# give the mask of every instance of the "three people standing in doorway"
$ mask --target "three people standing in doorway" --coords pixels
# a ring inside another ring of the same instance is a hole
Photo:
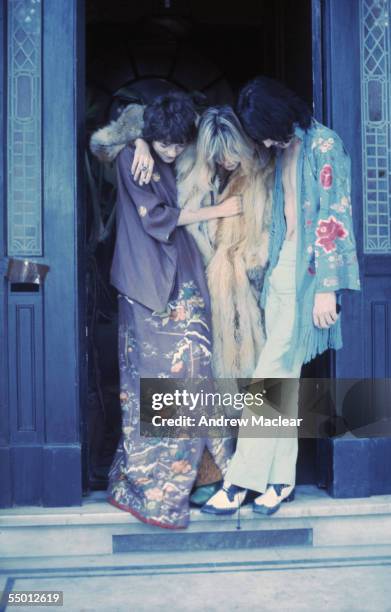
[[[246,85],[240,93],[237,112],[244,135],[247,150],[254,148],[254,159],[262,157],[262,151],[269,149],[274,152],[275,166],[272,182],[271,226],[264,215],[260,217],[259,237],[266,229],[269,236],[267,257],[262,259],[262,269],[268,263],[265,276],[258,288],[261,307],[264,311],[266,337],[257,356],[252,378],[293,378],[289,399],[293,412],[297,411],[298,382],[302,365],[329,348],[339,349],[342,345],[341,324],[338,312],[342,290],[359,290],[359,277],[352,223],[350,192],[350,163],[340,138],[332,131],[314,120],[304,102],[278,82],[260,76]],[[235,453],[229,462],[222,488],[201,508],[205,512],[216,514],[232,514],[243,503],[249,490],[257,493],[253,506],[254,511],[264,514],[274,514],[282,502],[293,499],[298,445],[297,437],[281,438],[246,438],[240,431]],[[164,173],[161,161],[168,163],[161,155],[162,151],[154,146],[154,153],[135,151],[142,164],[133,163],[136,176],[128,189],[132,199],[137,177],[144,186],[153,177],[152,165],[157,164],[159,179]],[[170,211],[169,233],[159,236],[159,223],[153,225],[153,231],[158,233],[158,238],[146,230],[154,240],[166,242],[175,231],[180,212]],[[167,194],[158,194],[159,202],[174,207],[175,196],[167,198]],[[115,461],[125,480],[132,470],[132,460],[130,454],[127,471],[119,467],[118,456]],[[148,206],[140,201],[136,206],[141,217],[149,215]],[[265,185],[262,193],[267,193],[265,168],[259,163],[259,176]],[[123,177],[132,164],[131,158],[125,160],[123,153]],[[242,206],[233,211],[235,200],[230,199],[230,213],[243,214]],[[133,324],[126,328],[132,338],[140,333]],[[209,216],[197,216],[196,222],[208,223]],[[149,320],[144,312],[142,326]],[[139,310],[139,304],[132,304],[132,310]],[[190,176],[194,163],[188,169],[186,176]],[[243,205],[243,194],[239,192],[239,201]],[[226,257],[234,253],[227,248]],[[226,171],[231,172],[237,168],[227,167]],[[123,295],[123,299],[135,297]],[[164,143],[171,146],[179,143]]]

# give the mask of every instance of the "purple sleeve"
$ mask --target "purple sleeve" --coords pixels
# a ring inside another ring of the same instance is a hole
[[[117,163],[119,188],[125,189],[131,201],[137,209],[144,231],[159,242],[169,243],[173,233],[177,225],[180,213],[180,209],[169,205],[157,194],[153,192],[150,184],[141,186],[136,184],[131,173],[131,168],[134,152],[130,147],[127,147],[119,154]]]

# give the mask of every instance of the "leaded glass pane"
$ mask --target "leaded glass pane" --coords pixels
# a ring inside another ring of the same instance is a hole
[[[391,182],[391,151],[390,92],[390,49],[389,28],[390,0],[360,0],[360,22],[362,105],[363,183],[364,215],[364,253],[391,253],[391,210],[388,186]]]
[[[42,255],[42,134],[41,115],[42,111],[41,88],[41,55],[42,51],[41,20],[41,0],[8,0],[8,74],[9,78],[7,111],[8,123],[7,137],[8,203],[8,254],[17,256]]]

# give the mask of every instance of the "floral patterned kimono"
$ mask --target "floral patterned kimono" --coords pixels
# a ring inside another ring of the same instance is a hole
[[[185,528],[189,520],[189,497],[204,448],[208,447],[217,465],[224,475],[232,450],[232,441],[219,439],[190,439],[144,438],[139,435],[140,410],[139,393],[139,377],[150,378],[211,378],[211,317],[208,291],[201,256],[193,239],[183,227],[176,227],[180,211],[177,207],[176,180],[173,167],[165,163],[155,154],[155,170],[150,184],[140,187],[134,182],[130,172],[134,150],[127,146],[117,157],[118,196],[117,201],[117,238],[111,273],[111,281],[119,291],[119,361],[122,415],[122,435],[109,474],[108,501],[145,522],[167,528]]]
[[[321,329],[314,326],[312,316],[315,293],[336,291],[339,304],[342,290],[360,290],[359,270],[353,228],[350,189],[350,159],[338,134],[314,120],[306,132],[297,126],[294,134],[302,141],[297,168],[297,204],[298,208],[296,269],[297,307],[291,347],[284,357],[286,368],[290,369],[299,348],[304,349],[304,364],[329,348],[338,349],[342,347],[341,323],[340,317],[329,329]],[[276,174],[272,210],[272,224],[269,245],[269,265],[262,292],[261,305],[265,305],[268,292],[270,276],[277,262],[286,231],[282,177],[282,157],[280,152],[276,165]]]

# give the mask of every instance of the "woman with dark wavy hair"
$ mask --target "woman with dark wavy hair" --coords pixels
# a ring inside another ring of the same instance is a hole
[[[92,150],[101,159],[117,159],[117,235],[110,282],[119,290],[119,349],[120,395],[122,411],[122,435],[109,474],[108,501],[145,522],[168,528],[184,528],[189,522],[189,498],[203,451],[206,446],[224,475],[231,452],[231,440],[209,439],[177,439],[141,437],[139,433],[140,413],[139,378],[211,378],[211,363],[212,351],[210,302],[202,257],[193,238],[185,229],[185,225],[219,217],[229,217],[240,213],[240,203],[236,197],[198,211],[179,210],[177,200],[176,177],[173,163],[195,137],[197,116],[191,98],[184,94],[168,94],[157,99],[143,111],[143,136],[149,144],[154,167],[149,184],[136,182],[131,172],[135,149],[129,141],[129,125],[124,118],[94,134],[91,143]]]

